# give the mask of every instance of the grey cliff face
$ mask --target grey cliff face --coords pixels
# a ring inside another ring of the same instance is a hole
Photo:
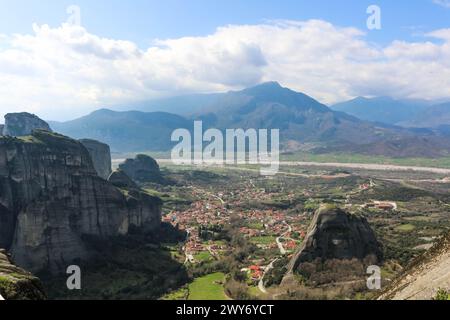
[[[39,279],[35,277],[30,273],[14,265],[7,253],[5,249],[0,249],[0,277],[3,281],[0,281],[0,295],[7,300],[42,300],[46,299],[46,295]]]
[[[380,245],[376,238],[375,234],[365,218],[350,214],[338,208],[331,208],[322,207],[316,213],[307,236],[301,248],[293,258],[290,265],[290,271],[295,271],[301,263],[313,261],[318,258],[323,260],[334,259],[343,260],[356,258],[361,260],[369,256],[373,256],[382,261],[383,254]]]
[[[44,121],[35,115],[28,113],[12,113],[5,115],[5,124],[3,130],[3,135],[8,136],[26,136],[31,134],[33,130],[38,129],[49,131],[51,130],[48,124]]]
[[[110,148],[108,145],[95,140],[87,139],[83,139],[79,141],[85,146],[89,153],[93,162],[94,167],[99,176],[106,180],[108,178],[112,171],[111,157]]]
[[[96,236],[105,238],[110,236],[125,235],[132,226],[140,227],[149,233],[158,230],[161,220],[161,201],[157,198],[147,196],[139,190],[129,193],[114,186],[97,175],[91,158],[85,147],[79,142],[63,136],[45,131],[35,130],[31,136],[20,138],[0,137],[0,246],[8,250],[17,264],[33,272],[44,269],[54,272],[64,269],[74,261],[81,259],[89,259],[91,255],[83,240],[83,236]]]
[[[163,181],[158,163],[152,158],[146,155],[137,155],[135,159],[128,159],[123,163],[118,166],[123,171],[133,180],[139,182],[150,182],[159,183]]]
[[[3,124],[0,124],[0,136],[4,135],[3,134],[4,126]]]

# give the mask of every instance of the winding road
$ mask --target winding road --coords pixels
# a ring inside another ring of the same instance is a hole
[[[269,271],[273,269],[274,263],[280,259],[281,258],[275,258],[277,259],[272,260],[270,264],[268,265],[264,271],[264,273],[259,282],[258,285],[259,290],[263,293],[266,294],[268,293],[265,287],[264,283],[264,279],[266,275]],[[280,251],[281,256],[285,256],[287,252],[283,246],[283,245],[280,240],[286,235],[292,232],[292,228],[289,224],[285,222],[285,223],[288,227],[288,230],[280,236],[281,237],[276,238],[276,242]]]
[[[258,284],[258,287],[261,292],[265,294],[267,294],[268,293],[264,285],[264,281],[265,276],[269,271],[273,269],[274,263],[278,261],[279,259],[280,258],[276,258],[266,267],[265,271]]]
[[[281,254],[281,255],[285,255],[287,252],[283,246],[281,239],[285,237],[285,235],[286,235],[292,232],[292,227],[288,224],[285,221],[285,223],[288,227],[288,231],[287,231],[280,236],[276,238],[276,242]]]

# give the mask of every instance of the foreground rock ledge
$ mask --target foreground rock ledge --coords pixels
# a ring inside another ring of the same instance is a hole
[[[12,264],[10,259],[4,249],[0,249],[0,295],[7,300],[42,300],[46,299],[46,295],[41,284],[40,280],[24,270]]]
[[[394,280],[388,288],[380,295],[379,300],[430,300],[435,299],[440,289],[450,294],[450,233],[443,237],[427,252],[423,255],[417,258],[398,278]]]

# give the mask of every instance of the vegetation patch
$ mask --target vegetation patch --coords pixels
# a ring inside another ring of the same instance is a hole
[[[396,228],[397,231],[406,232],[410,232],[416,229],[416,227],[414,225],[410,224],[404,224],[402,225],[401,225],[397,227]]]
[[[207,251],[204,251],[199,253],[195,255],[194,254],[194,259],[197,261],[201,262],[210,261],[214,259],[211,254]]]
[[[194,280],[189,286],[189,295],[188,300],[226,300],[228,299],[224,292],[224,288],[223,286],[225,279],[225,274],[218,272],[201,277]]]
[[[268,245],[272,244],[276,242],[276,240],[274,236],[260,236],[256,237],[253,237],[249,240],[253,243],[257,245]]]

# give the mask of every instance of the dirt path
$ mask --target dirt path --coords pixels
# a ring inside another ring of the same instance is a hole
[[[266,268],[263,275],[260,280],[258,284],[258,287],[261,292],[265,294],[267,294],[268,293],[264,285],[264,279],[267,273],[271,270],[272,270],[275,263],[276,262],[280,259],[278,258],[277,258],[272,261],[271,262]]]
[[[292,227],[290,225],[286,223],[287,227],[288,225],[288,230],[284,233],[278,237],[276,238],[276,242],[282,256],[286,254],[287,252],[282,243],[281,240],[283,238],[288,234],[292,232]]]

